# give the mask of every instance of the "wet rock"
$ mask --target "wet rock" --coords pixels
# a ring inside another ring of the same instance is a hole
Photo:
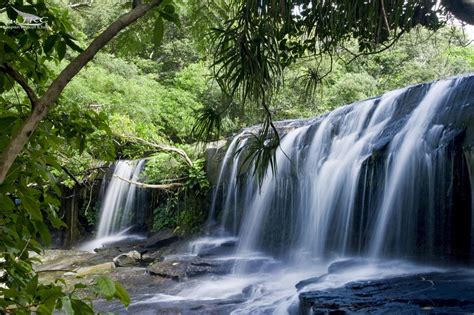
[[[158,262],[153,264],[147,268],[147,272],[153,275],[157,275],[161,277],[168,278],[178,281],[184,279],[186,275],[186,269],[189,263],[185,261],[164,261],[162,262]]]
[[[465,271],[457,271],[453,272],[420,274],[373,281],[361,281],[350,283],[340,288],[329,289],[322,291],[304,292],[299,294],[300,306],[300,312],[306,314],[338,314],[359,313],[363,314],[372,313],[382,313],[391,314],[402,313],[407,314],[438,313],[448,314],[457,313],[469,313],[474,312],[474,273]]]
[[[94,256],[94,254],[87,252],[76,250],[46,250],[43,255],[32,254],[32,256],[40,260],[34,264],[34,269],[43,273],[47,271],[51,272],[56,271],[71,271],[75,270],[79,267],[87,266],[93,264],[98,264],[90,261]],[[101,263],[105,261],[101,261]]]
[[[156,248],[166,246],[172,243],[177,240],[178,240],[178,236],[170,229],[163,229],[152,236],[146,240],[143,246],[146,248]]]
[[[134,266],[138,265],[141,261],[141,255],[138,251],[134,250],[127,253],[118,255],[118,256],[113,259],[113,261],[117,267],[121,267]]]
[[[227,260],[220,261],[212,260],[205,260],[197,258],[190,260],[179,260],[156,262],[147,268],[148,273],[166,278],[168,278],[179,281],[189,278],[197,277],[210,274],[217,275],[223,275],[231,272],[233,265],[233,260]]]
[[[333,262],[328,268],[328,273],[321,276],[311,278],[298,282],[295,286],[298,291],[311,284],[315,284],[321,282],[331,274],[336,274],[345,272],[355,267],[362,266],[368,263],[367,260],[360,258],[354,259],[349,259]]]
[[[69,272],[64,275],[67,276],[74,275],[77,276],[87,276],[85,275],[104,273],[112,270],[115,268],[115,264],[112,262],[106,262],[108,263],[104,263],[96,265],[78,268],[75,272]]]
[[[195,277],[207,274],[223,275],[231,272],[233,266],[232,262],[224,261],[197,261],[191,263],[187,268],[186,272],[186,276],[192,278],[190,277]]]
[[[355,258],[357,259],[348,259],[337,261],[331,264],[328,268],[328,273],[331,274],[335,274],[344,272],[355,267],[363,266],[369,263],[366,259],[359,258]]]
[[[150,264],[148,263],[163,261],[164,258],[160,252],[155,251],[153,252],[146,252],[142,253],[142,262],[145,263]]]
[[[201,257],[220,256],[227,255],[233,252],[237,243],[238,238],[232,237],[226,237],[222,238],[202,238],[195,241],[191,243],[193,253]]]

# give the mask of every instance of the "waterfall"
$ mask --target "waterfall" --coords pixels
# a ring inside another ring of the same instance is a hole
[[[318,119],[310,120],[305,124],[286,133],[276,154],[278,172],[267,171],[259,191],[250,171],[243,175],[237,172],[242,162],[239,158],[232,158],[239,147],[237,139],[248,137],[243,133],[232,140],[222,164],[218,184],[213,197],[212,216],[221,215],[222,225],[233,235],[238,235],[237,254],[246,255],[258,252],[268,253],[295,263],[306,260],[354,255],[377,257],[436,257],[469,255],[472,237],[471,190],[463,153],[460,145],[469,116],[464,117],[462,111],[474,105],[472,94],[473,78],[468,76],[400,89],[381,96],[342,107]],[[245,263],[237,263],[235,272],[244,272],[247,268]],[[219,208],[216,201],[219,194],[223,205]],[[467,177],[460,185],[459,178]]]
[[[215,214],[218,201],[218,196],[221,196],[222,201],[220,205],[220,209],[223,209],[224,214],[221,217],[221,222],[218,228],[221,235],[225,229],[225,224],[230,219],[233,225],[231,229],[235,235],[237,229],[236,224],[237,221],[235,216],[229,219],[229,212],[233,214],[237,213],[237,201],[236,199],[238,195],[237,179],[239,167],[239,156],[235,156],[236,152],[244,146],[247,140],[240,141],[245,132],[243,132],[233,138],[225,154],[220,167],[216,186],[217,188],[213,191],[211,203],[208,227],[208,231],[211,227],[215,220]],[[234,158],[238,159],[234,162]],[[220,188],[224,191],[219,191]]]
[[[140,173],[144,165],[144,159],[137,161],[119,161],[115,163],[113,175],[106,189],[104,199],[101,203],[100,216],[97,235],[98,239],[118,233],[130,227],[133,221],[133,209],[135,208],[137,189],[136,185],[131,184],[126,180],[137,181]]]
[[[145,164],[145,159],[133,161],[121,160],[116,162],[111,169],[114,170],[109,181],[107,176],[102,180],[101,191],[98,203],[100,206],[100,215],[96,237],[92,240],[81,245],[80,248],[86,251],[92,251],[109,243],[117,242],[125,239],[132,240],[143,239],[143,236],[129,234],[129,230],[136,224],[142,223],[142,217],[138,211],[144,211],[146,197],[142,190],[128,181],[139,181],[139,176]]]

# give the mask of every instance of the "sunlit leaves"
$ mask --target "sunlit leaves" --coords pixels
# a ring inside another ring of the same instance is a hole
[[[116,298],[121,301],[124,306],[128,307],[130,303],[130,298],[127,292],[118,282],[114,281],[109,278],[104,276],[101,276],[96,279],[95,286],[95,290],[97,294],[102,296],[109,300],[113,298]]]

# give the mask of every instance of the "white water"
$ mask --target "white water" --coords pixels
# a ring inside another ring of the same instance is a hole
[[[378,218],[376,222],[376,230],[373,239],[371,251],[373,256],[377,257],[380,256],[384,244],[386,240],[387,226],[393,211],[402,211],[401,206],[405,207],[414,208],[416,187],[417,182],[415,176],[421,163],[426,163],[428,168],[431,159],[424,159],[429,156],[432,149],[428,144],[439,139],[439,132],[436,132],[439,126],[434,126],[435,133],[429,133],[432,121],[439,109],[444,103],[444,97],[449,94],[451,81],[441,81],[434,84],[430,89],[422,101],[413,112],[402,130],[395,136],[390,145],[390,156],[388,164],[387,179],[385,182],[385,186],[382,203],[380,207]],[[427,184],[433,183],[435,179],[428,177]],[[403,204],[400,204],[399,200],[403,200]]]
[[[240,274],[235,274],[188,280],[176,294],[148,294],[136,297],[137,301],[131,305],[150,304],[152,309],[154,304],[174,302],[178,305],[190,301],[199,301],[203,303],[210,303],[214,302],[221,303],[231,303],[235,300],[244,301],[237,303],[230,313],[235,315],[254,314],[280,314],[284,315],[297,313],[298,293],[309,291],[330,289],[342,286],[355,280],[373,280],[413,274],[439,271],[443,269],[417,265],[401,261],[385,261],[367,260],[359,265],[331,273],[326,273],[330,262],[314,261],[310,263],[290,266],[286,265],[281,265],[275,269],[256,273]],[[321,277],[319,281],[309,284],[298,291],[294,287],[302,280],[314,277]]]
[[[116,242],[127,239],[142,239],[137,235],[131,235],[127,233],[131,227],[134,213],[133,212],[136,206],[137,186],[126,181],[138,181],[140,173],[144,165],[145,160],[131,161],[124,160],[115,162],[113,175],[105,189],[105,194],[101,203],[99,224],[96,238],[92,241],[88,242],[80,247],[84,250],[91,251],[106,244]]]

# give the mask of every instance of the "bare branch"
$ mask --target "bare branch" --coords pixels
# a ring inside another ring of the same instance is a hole
[[[125,139],[135,140],[155,148],[161,151],[165,151],[174,152],[183,157],[186,162],[189,166],[193,166],[193,162],[192,161],[189,157],[184,150],[175,147],[157,144],[153,143],[141,138],[132,136],[126,136]]]
[[[179,182],[166,184],[149,184],[138,182],[131,180],[129,180],[115,174],[113,176],[119,179],[141,188],[147,188],[156,189],[169,190],[180,187],[184,186],[184,184]]]
[[[78,186],[82,186],[81,182],[79,182],[79,181],[66,167],[62,166],[61,165],[61,169],[75,182]]]
[[[93,3],[93,0],[88,1],[90,2],[84,2],[80,3],[70,4],[69,7],[70,8],[75,10],[83,7],[91,7]]]
[[[390,27],[386,13],[384,2],[384,0],[380,0],[381,4],[381,7],[382,13],[387,31],[390,32]]]
[[[30,101],[33,108],[37,105],[38,101],[38,98],[36,94],[33,90],[28,84],[26,79],[10,65],[6,63],[0,66],[1,71],[11,76],[23,89],[26,93]]]

